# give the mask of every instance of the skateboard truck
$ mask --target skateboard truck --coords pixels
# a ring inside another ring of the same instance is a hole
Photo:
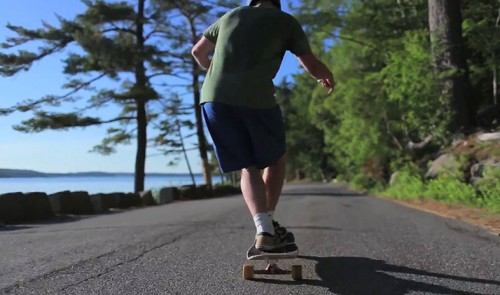
[[[264,252],[255,248],[254,244],[247,252],[247,260],[261,260],[266,262],[267,264],[265,269],[255,269],[253,264],[246,263],[243,267],[243,278],[247,280],[253,280],[255,274],[273,275],[280,274],[282,275],[285,274],[291,275],[292,279],[297,281],[302,279],[302,265],[292,265],[290,270],[286,270],[279,268],[277,264],[279,260],[288,259],[293,259],[297,258],[298,254],[298,247],[294,244],[290,244],[285,246],[278,252]]]
[[[282,275],[291,274],[292,279],[296,281],[302,280],[302,265],[292,265],[290,270],[285,270],[280,268],[277,264],[278,260],[268,259],[270,260],[266,260],[267,264],[266,268],[257,270],[255,269],[253,264],[245,264],[243,267],[243,278],[246,280],[250,280],[254,279],[254,274],[275,275]]]

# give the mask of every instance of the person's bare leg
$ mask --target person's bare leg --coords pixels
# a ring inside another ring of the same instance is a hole
[[[250,212],[252,216],[254,216],[259,213],[265,213],[268,211],[267,206],[266,192],[266,188],[262,177],[259,169],[252,167],[250,168],[242,169],[241,182],[241,188],[244,199]]]
[[[286,155],[283,155],[276,163],[266,168],[262,177],[265,184],[267,203],[267,211],[275,211],[277,205],[281,194],[284,183],[285,176],[286,160]]]
[[[256,242],[256,247],[258,248],[264,249],[264,247],[271,247],[269,239],[266,243],[266,238],[259,234],[266,233],[274,237],[275,233],[274,226],[271,219],[268,214],[267,207],[266,189],[260,170],[256,168],[247,168],[242,170],[241,183],[241,188],[244,198],[244,199],[251,214],[256,228],[256,237],[260,235],[261,240]]]

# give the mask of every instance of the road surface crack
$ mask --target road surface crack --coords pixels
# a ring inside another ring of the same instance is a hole
[[[174,238],[174,239],[169,241],[145,250],[135,256],[131,258],[112,265],[106,268],[101,272],[86,278],[82,280],[72,284],[71,283],[58,291],[65,291],[70,288],[75,287],[88,281],[95,279],[112,272],[112,271],[116,270],[115,268],[138,260],[143,257],[147,254],[151,252],[161,248],[175,243],[181,239],[185,235],[179,236]]]

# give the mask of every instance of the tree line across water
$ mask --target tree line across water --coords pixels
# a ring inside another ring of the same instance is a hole
[[[66,92],[62,94],[47,94],[37,99],[24,100],[8,108],[0,109],[0,115],[8,115],[14,112],[32,112],[32,117],[13,127],[20,132],[39,132],[50,129],[59,130],[100,125],[107,126],[107,136],[92,150],[102,154],[114,153],[117,145],[135,143],[137,149],[135,164],[135,192],[144,190],[145,165],[148,147],[158,149],[158,154],[175,155],[174,162],[184,158],[190,149],[198,149],[205,181],[211,187],[211,172],[207,143],[203,129],[199,105],[202,73],[190,53],[191,48],[199,39],[203,31],[224,12],[239,5],[241,1],[229,0],[186,1],[182,0],[148,0],[121,1],[81,0],[87,8],[71,20],[58,17],[59,25],[52,25],[44,22],[40,29],[29,29],[11,24],[6,27],[14,34],[1,42],[0,61],[0,75],[8,77],[31,69],[32,65],[53,54],[65,54],[63,71],[68,77],[68,82],[62,86]],[[119,110],[113,113],[107,111],[106,116],[100,117],[95,116],[96,111],[110,106]],[[194,148],[187,146],[184,139],[195,135],[197,144]],[[25,45],[41,45],[35,50],[26,50]],[[191,98],[186,102],[186,90]]]
[[[479,131],[491,132],[498,128],[500,110],[498,106],[498,68],[500,64],[500,3],[496,0],[304,0],[290,2],[290,10],[303,24],[315,52],[332,68],[337,80],[337,88],[332,96],[328,96],[307,73],[295,75],[291,81],[284,79],[277,88],[277,98],[282,108],[287,129],[288,163],[288,179],[306,178],[314,180],[343,179],[364,190],[387,191],[391,176],[396,171],[404,176],[396,182],[403,186],[416,186],[407,195],[427,195],[420,187],[429,187],[430,181],[423,176],[429,163],[458,137],[466,138]],[[31,42],[41,42],[42,46],[36,51],[0,52],[0,75],[9,76],[31,68],[32,64],[52,54],[65,52],[64,73],[68,75],[67,92],[61,95],[45,95],[38,99],[23,101],[0,111],[4,116],[16,112],[30,112],[34,115],[14,128],[26,132],[110,124],[107,137],[93,150],[105,154],[113,152],[117,144],[136,143],[135,191],[143,191],[147,146],[154,146],[163,154],[177,154],[181,160],[188,150],[184,138],[195,135],[205,181],[210,186],[215,163],[211,160],[198,105],[203,74],[190,55],[190,49],[206,27],[227,10],[240,5],[241,1],[195,1],[137,0],[125,2],[84,0],[87,9],[71,20],[59,18],[59,26],[45,25],[38,30],[9,25],[15,36],[3,40],[2,47],[10,51]],[[467,173],[453,172],[449,178],[433,180],[445,186],[443,195],[450,190],[463,191],[462,184],[475,193],[466,199],[494,208],[500,203],[497,166],[491,165],[485,171],[485,181],[471,186]],[[122,110],[105,118],[89,115],[94,110],[111,104]],[[458,155],[463,163],[475,164],[477,149],[472,148]],[[491,156],[500,156],[500,148],[494,143],[477,144]],[[102,80],[115,82],[117,87],[104,89],[97,86]],[[66,105],[77,106],[74,112],[52,111]],[[192,98],[187,104],[181,91],[187,90]],[[76,46],[77,50],[70,53],[69,46]],[[183,134],[187,127],[194,134]],[[77,95],[83,91],[87,96]]]

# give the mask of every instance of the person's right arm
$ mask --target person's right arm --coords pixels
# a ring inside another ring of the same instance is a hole
[[[289,45],[287,49],[291,51],[299,60],[302,65],[316,80],[322,84],[322,86],[329,89],[329,94],[332,92],[335,86],[333,75],[331,71],[313,54],[307,37],[300,23],[293,17],[290,19],[290,23],[287,27],[289,36]]]
[[[317,59],[315,55],[311,53],[308,53],[297,57],[302,66],[316,79],[321,82],[323,87],[330,89],[329,90],[328,95],[334,90],[335,84],[334,78],[332,72],[328,69],[324,63]]]

